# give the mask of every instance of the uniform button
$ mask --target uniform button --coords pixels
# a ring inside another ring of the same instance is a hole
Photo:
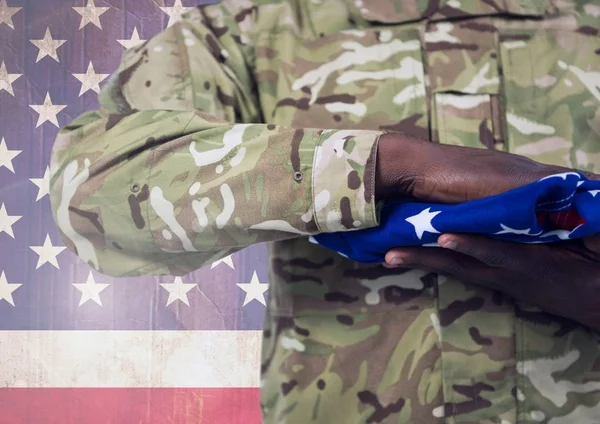
[[[134,192],[138,192],[140,188],[138,184],[134,184],[131,188],[132,191]]]
[[[302,181],[303,177],[303,176],[302,172],[296,171],[298,172],[295,172],[293,177],[295,181],[299,182]]]

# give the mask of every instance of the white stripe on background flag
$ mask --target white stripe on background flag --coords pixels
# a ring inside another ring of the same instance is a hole
[[[262,331],[230,331],[0,331],[0,386],[30,388],[53,387],[59,388],[96,387],[134,388],[138,387],[255,388],[259,387],[261,337]]]

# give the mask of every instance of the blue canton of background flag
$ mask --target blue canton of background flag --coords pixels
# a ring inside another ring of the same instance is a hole
[[[467,233],[483,235],[502,240],[523,243],[547,243],[579,239],[600,233],[600,181],[589,180],[579,173],[572,172],[549,176],[538,181],[502,194],[459,204],[447,205],[424,203],[388,203],[381,209],[380,226],[364,230],[321,234],[313,238],[313,241],[354,260],[367,263],[383,263],[385,255],[391,248],[413,246],[437,247],[437,238],[444,233]]]

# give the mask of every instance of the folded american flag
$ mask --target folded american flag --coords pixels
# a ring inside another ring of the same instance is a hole
[[[384,205],[381,211],[380,226],[364,230],[321,234],[311,238],[312,242],[322,245],[358,262],[371,263],[383,263],[385,255],[391,248],[413,246],[436,246],[439,235],[445,233],[467,233],[483,235],[506,241],[525,243],[548,243],[587,237],[600,233],[600,181],[590,180],[578,173],[570,172],[550,176],[522,187],[498,195],[459,204],[441,204],[410,202],[391,202]]]

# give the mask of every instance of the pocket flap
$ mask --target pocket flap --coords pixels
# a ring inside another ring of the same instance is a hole
[[[550,9],[548,0],[424,0],[346,0],[351,9],[354,16],[365,21],[391,24],[395,24],[426,19],[433,21],[480,16],[508,15],[536,17],[546,16]]]

